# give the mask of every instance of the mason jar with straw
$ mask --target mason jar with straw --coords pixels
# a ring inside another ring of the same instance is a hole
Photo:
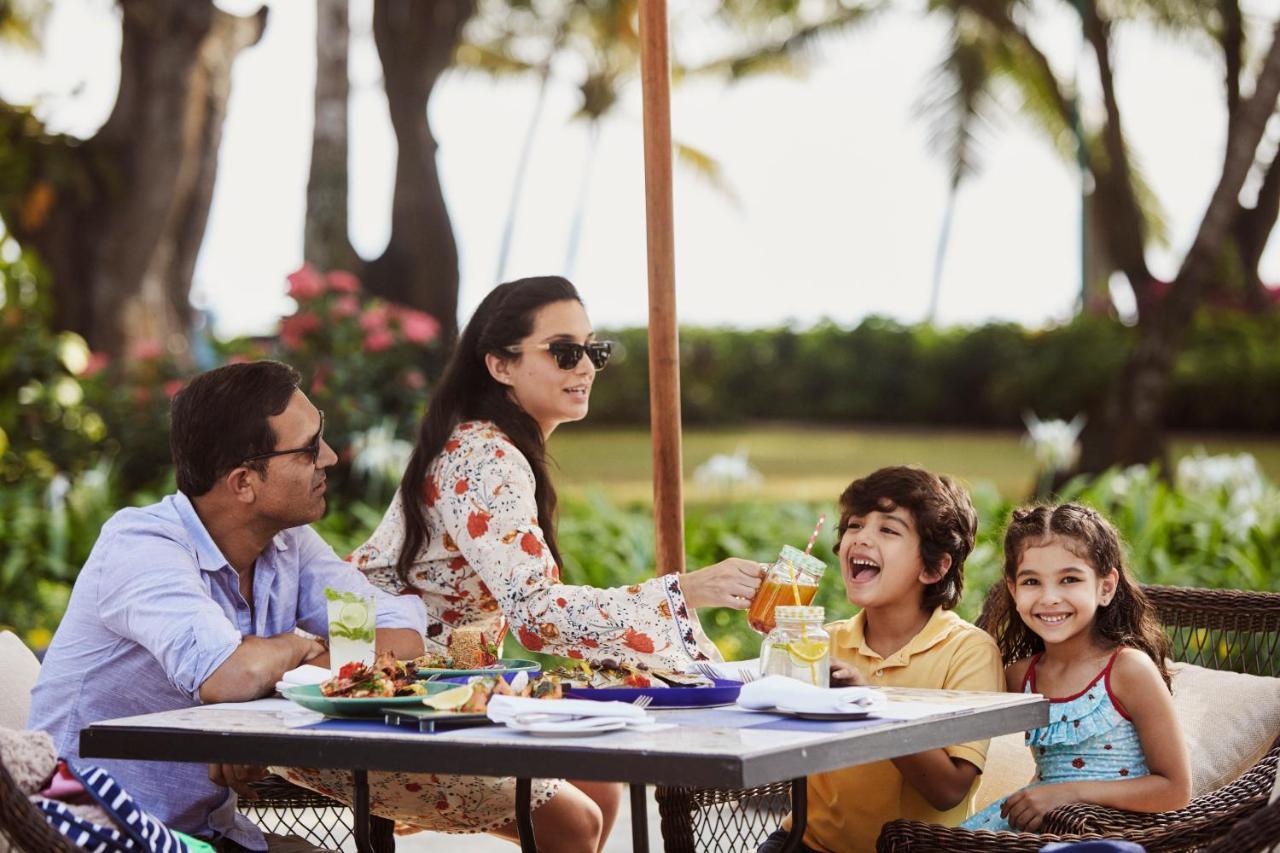
[[[761,634],[769,634],[776,625],[774,609],[780,605],[802,606],[809,605],[816,596],[826,565],[810,553],[825,519],[824,514],[819,518],[804,552],[790,545],[783,546],[776,561],[770,566],[748,610],[747,616],[750,627]]]

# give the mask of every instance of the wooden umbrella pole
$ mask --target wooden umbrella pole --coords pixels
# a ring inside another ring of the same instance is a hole
[[[641,69],[643,109],[649,306],[649,366],[657,572],[661,574],[684,571],[681,424],[678,340],[675,294],[671,127],[670,122],[670,79],[666,0],[640,0]]]

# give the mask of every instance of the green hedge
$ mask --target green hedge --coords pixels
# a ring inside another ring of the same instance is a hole
[[[1124,361],[1135,331],[1115,322],[1083,319],[1041,331],[1005,323],[939,330],[927,325],[908,326],[874,316],[849,329],[825,322],[805,331],[788,328],[740,330],[687,327],[681,330],[682,414],[687,425],[767,420],[1019,427],[1024,412],[1067,419],[1093,408]],[[1172,428],[1247,430],[1280,429],[1280,313],[1261,316],[1205,311],[1199,317],[1177,366],[1166,424]],[[592,423],[647,424],[647,331],[642,328],[602,332],[622,343],[622,356],[614,361],[592,390]]]

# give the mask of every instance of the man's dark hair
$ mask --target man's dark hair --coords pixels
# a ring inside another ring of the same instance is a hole
[[[935,475],[914,466],[885,467],[851,483],[839,497],[840,520],[835,551],[839,552],[839,543],[848,527],[851,516],[863,517],[873,511],[888,512],[897,507],[911,511],[920,541],[921,558],[932,576],[941,572],[944,555],[951,555],[951,566],[945,574],[925,587],[922,605],[928,612],[939,606],[949,610],[956,606],[962,595],[964,563],[974,547],[977,528],[977,515],[967,491],[948,477]]]
[[[277,438],[267,419],[283,412],[299,385],[300,377],[295,369],[278,361],[262,360],[253,362],[225,365],[197,376],[173,398],[171,409],[170,445],[178,489],[191,498],[203,495],[211,489],[219,477],[239,466],[247,457],[274,450]],[[248,464],[265,475],[266,459]]]

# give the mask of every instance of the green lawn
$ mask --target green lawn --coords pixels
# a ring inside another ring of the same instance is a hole
[[[724,497],[698,488],[693,479],[693,471],[715,453],[731,453],[740,447],[747,450],[751,465],[762,473],[765,482],[759,491],[738,496],[774,499],[832,500],[852,478],[885,465],[911,463],[958,477],[967,482],[990,481],[1006,496],[1024,496],[1031,488],[1035,465],[1029,450],[1021,444],[1021,433],[907,428],[842,428],[771,425],[736,429],[685,430],[683,443],[686,501],[700,501]],[[548,445],[558,469],[554,475],[560,492],[575,494],[598,488],[617,501],[652,500],[650,437],[645,429],[598,429],[572,424],[559,428]],[[1256,437],[1177,435],[1173,444],[1175,456],[1186,455],[1201,445],[1208,453],[1252,452],[1272,481],[1280,480],[1280,441]]]

